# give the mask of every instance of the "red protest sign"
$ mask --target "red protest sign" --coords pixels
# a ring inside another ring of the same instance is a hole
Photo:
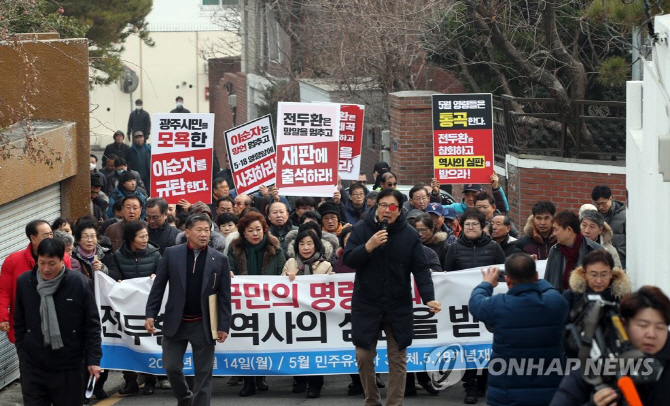
[[[341,178],[347,180],[357,180],[360,172],[361,154],[363,132],[364,114],[365,107],[361,105],[357,105],[341,104],[340,110],[339,163],[338,173]]]

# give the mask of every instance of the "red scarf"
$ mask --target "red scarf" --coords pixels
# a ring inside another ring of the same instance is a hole
[[[566,261],[565,269],[564,270],[562,280],[563,289],[569,289],[569,278],[571,273],[575,268],[579,259],[579,252],[583,239],[582,233],[578,233],[572,247],[568,247],[564,245],[559,244],[559,247]]]

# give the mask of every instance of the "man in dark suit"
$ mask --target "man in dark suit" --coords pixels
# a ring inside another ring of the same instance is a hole
[[[230,325],[231,308],[230,295],[230,273],[227,258],[208,246],[212,220],[205,214],[195,214],[186,219],[185,232],[188,243],[167,248],[159,264],[158,271],[147,302],[145,327],[149,333],[156,334],[154,322],[159,312],[167,283],[171,283],[162,324],[162,332],[163,364],[179,406],[209,406],[211,398],[215,339],[213,338],[209,304],[210,295],[217,294],[217,341],[222,344],[227,337]],[[183,359],[188,343],[191,343],[194,359],[195,381],[194,392],[190,391],[183,373]]]

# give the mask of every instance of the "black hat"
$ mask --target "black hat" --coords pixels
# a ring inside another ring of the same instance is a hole
[[[94,187],[102,187],[103,185],[102,177],[100,174],[96,173],[92,173],[90,176],[91,182],[91,186]]]
[[[325,215],[330,213],[335,214],[339,220],[341,215],[340,208],[337,204],[330,202],[326,202],[319,206],[317,210],[321,217],[325,216]]]
[[[381,161],[383,162],[379,162],[375,163],[374,167],[374,171],[381,174],[382,173],[390,170],[390,166],[388,163]]]
[[[120,175],[119,178],[119,184],[122,184],[128,181],[132,180],[136,180],[136,178],[134,174],[128,171],[126,171]]]
[[[483,190],[482,186],[479,184],[466,184],[465,186],[464,184],[463,191],[464,193],[470,191],[479,192]]]

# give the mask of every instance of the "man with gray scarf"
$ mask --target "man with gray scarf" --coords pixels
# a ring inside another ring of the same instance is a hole
[[[62,242],[49,237],[40,243],[37,250],[37,264],[34,270],[22,274],[18,279],[14,323],[17,351],[19,359],[23,400],[25,405],[82,405],[84,390],[84,379],[82,368],[86,365],[89,375],[100,376],[101,342],[101,325],[93,291],[87,278],[82,274],[66,268],[63,261],[65,248]]]

